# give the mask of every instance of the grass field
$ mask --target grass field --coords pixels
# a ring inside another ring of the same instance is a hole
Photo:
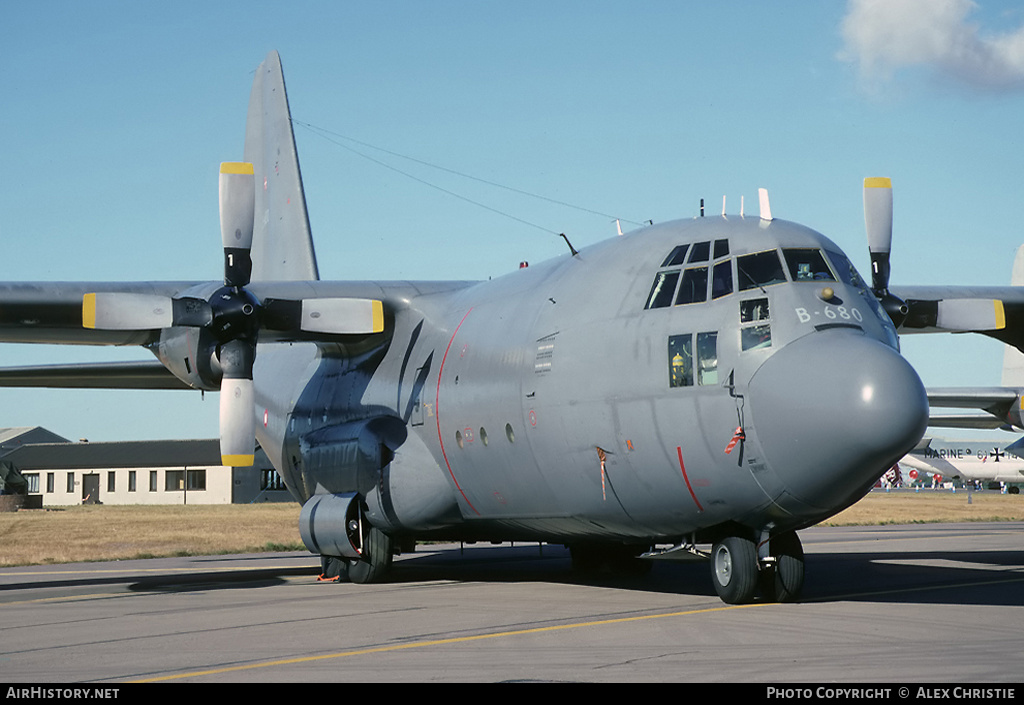
[[[77,506],[48,510],[25,510],[14,513],[0,513],[0,566],[6,566],[227,553],[245,553],[304,549],[298,534],[298,504],[265,504],[251,505],[187,506]],[[865,525],[975,521],[1024,521],[1024,496],[989,493],[965,493],[923,491],[919,493],[899,492],[875,492],[825,523],[829,525]]]

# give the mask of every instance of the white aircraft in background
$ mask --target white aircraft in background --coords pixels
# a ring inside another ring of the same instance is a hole
[[[898,463],[906,479],[924,481],[924,474],[933,477],[936,482],[950,481],[981,482],[990,487],[994,483],[1010,485],[1006,490],[1013,494],[1020,493],[1016,483],[1024,483],[1024,459],[1017,455],[1024,446],[1024,438],[1008,446],[993,445],[990,441],[950,441],[933,438],[925,438]]]

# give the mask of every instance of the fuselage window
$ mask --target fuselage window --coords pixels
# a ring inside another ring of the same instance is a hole
[[[699,385],[714,385],[718,384],[717,332],[697,333],[696,339],[697,361],[697,380]]]
[[[698,242],[693,244],[689,261],[690,263],[699,262],[707,262],[710,256],[710,241],[705,241],[703,242]]]
[[[714,265],[712,277],[712,298],[713,300],[732,293],[733,289],[732,260],[727,260]]]
[[[784,270],[776,250],[768,251],[741,256],[737,258],[737,269],[739,284],[739,290],[743,291],[786,281]]]
[[[662,263],[661,267],[666,267],[675,266],[681,264],[685,261],[686,254],[688,249],[688,244],[684,244],[675,247]]]
[[[645,308],[649,309],[665,307],[671,305],[672,300],[679,277],[679,269],[674,271],[660,272],[657,274]]]
[[[714,258],[718,259],[729,255],[729,244],[727,239],[722,239],[714,241]]]
[[[691,334],[670,336],[668,342],[668,355],[670,379],[670,388],[693,386],[692,338]]]
[[[790,276],[793,281],[836,281],[820,250],[814,249],[793,249],[784,249],[783,251],[789,270]]]
[[[691,268],[684,271],[681,285],[675,302],[676,305],[696,303],[700,303],[707,300],[708,277],[708,266]]]

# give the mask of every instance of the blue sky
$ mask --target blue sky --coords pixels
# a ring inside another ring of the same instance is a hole
[[[0,31],[2,60],[0,235],[8,280],[92,280],[218,279],[222,277],[217,208],[217,165],[241,157],[252,72],[271,48],[281,52],[294,120],[417,159],[634,222],[692,217],[704,197],[712,210],[738,212],[741,195],[751,213],[759,186],[769,189],[774,216],[813,226],[840,244],[864,273],[868,270],[861,196],[864,176],[891,176],[895,200],[893,284],[1004,284],[1024,232],[1017,217],[1024,192],[1024,29],[1024,7],[1015,2],[944,0],[738,2],[472,1],[143,3],[98,1],[7,3]],[[615,235],[612,219],[498,190],[299,126],[296,137],[321,275],[325,279],[474,279],[503,274],[525,259],[535,262],[563,253],[564,244],[548,231],[566,232],[577,248]],[[42,425],[66,437],[99,440],[216,436],[217,394],[3,390],[0,426]],[[975,336],[904,338],[904,351],[929,386],[999,384],[1002,345]],[[146,357],[139,350],[0,346],[0,365]],[[519,219],[502,217],[377,165],[338,142]]]

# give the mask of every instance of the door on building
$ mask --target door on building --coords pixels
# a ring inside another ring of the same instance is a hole
[[[93,474],[84,474],[82,484],[82,504],[99,504],[100,477],[99,474]]]

